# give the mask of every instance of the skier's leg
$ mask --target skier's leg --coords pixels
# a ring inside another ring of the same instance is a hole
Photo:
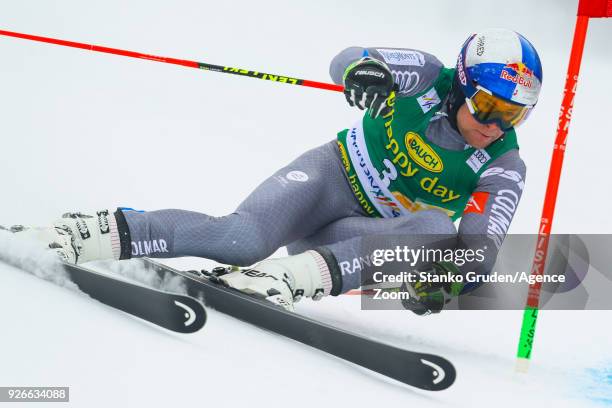
[[[324,295],[336,295],[358,287],[373,273],[371,255],[376,249],[393,249],[397,247],[442,249],[453,248],[456,240],[456,230],[454,225],[446,214],[437,210],[417,212],[409,216],[390,219],[378,219],[359,216],[347,217],[335,221],[307,239],[291,244],[291,253],[306,250],[290,257],[266,260],[254,266],[252,270],[234,272],[220,278],[229,286],[251,293],[256,293],[288,308],[293,309],[293,302],[303,296],[317,298]]]
[[[426,210],[412,213],[406,216],[385,219],[360,216],[347,217],[336,220],[315,232],[314,234],[293,242],[287,246],[288,254],[293,255],[318,247],[324,246],[362,236],[381,235],[404,235],[411,236],[445,234],[456,234],[456,228],[448,216],[439,210]]]
[[[176,257],[181,256],[198,256],[229,264],[240,265],[250,265],[267,257],[280,247],[296,240],[312,234],[321,227],[337,219],[360,213],[360,208],[345,177],[336,143],[331,142],[307,152],[266,180],[252,192],[233,214],[222,217],[215,217],[200,213],[181,210],[164,210],[142,213],[131,211],[123,211],[131,236],[132,256]]]
[[[342,275],[342,292],[357,288],[370,277],[375,268],[372,267],[370,258],[374,250],[381,249],[393,249],[398,246],[416,249],[423,247],[440,249],[455,248],[457,231],[452,221],[444,212],[437,210],[429,210],[412,213],[408,216],[384,219],[361,217],[348,217],[334,221],[313,235],[288,245],[288,250],[291,255],[314,249],[325,248],[333,254]]]

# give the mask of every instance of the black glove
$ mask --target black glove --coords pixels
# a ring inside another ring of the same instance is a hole
[[[369,57],[364,57],[348,66],[344,72],[343,79],[345,89],[344,94],[350,106],[356,106],[360,109],[369,109],[371,118],[376,118],[381,114],[384,116],[390,109],[385,102],[391,96],[395,89],[395,85],[392,74],[388,68],[384,63]]]
[[[432,282],[434,279],[419,281],[412,283],[403,283],[400,290],[409,293],[410,299],[402,299],[402,305],[407,309],[412,311],[418,315],[425,315],[433,313],[439,313],[450,300],[460,294],[465,284],[462,282]],[[425,271],[432,276],[456,276],[461,274],[458,268],[451,262],[441,262],[432,264],[431,270]]]

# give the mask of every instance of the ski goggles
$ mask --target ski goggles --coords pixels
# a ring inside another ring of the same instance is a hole
[[[496,123],[505,131],[517,126],[525,120],[533,107],[533,105],[520,105],[495,96],[488,90],[478,85],[477,84],[475,93],[470,97],[465,99],[467,106],[470,112],[476,120],[483,124]]]

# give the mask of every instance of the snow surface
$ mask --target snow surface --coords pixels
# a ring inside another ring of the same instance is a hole
[[[341,404],[351,406],[569,406],[612,405],[612,357],[610,311],[541,312],[530,373],[514,374],[513,366],[522,312],[448,312],[422,319],[407,312],[360,311],[358,298],[350,296],[298,304],[298,311],[400,346],[438,353],[452,360],[458,370],[457,382],[449,390],[436,393],[415,390],[300,344],[251,327],[211,310],[206,328],[193,336],[169,333],[10,266],[0,266],[0,386],[70,386],[72,407],[203,405],[302,406]],[[1,62],[0,69],[0,133],[2,137],[0,224],[46,225],[65,211],[127,206],[143,209],[182,208],[219,215],[230,212],[259,182],[305,150],[329,141],[361,113],[348,107],[340,94],[0,37]],[[544,90],[536,111],[519,132],[521,154],[528,167],[528,183],[510,232],[532,233],[537,231],[578,1],[516,1],[504,5],[473,0],[412,3],[398,0],[377,3],[360,0],[336,2],[205,2],[192,0],[80,2],[75,0],[2,1],[0,28],[163,55],[329,82],[328,62],[339,50],[351,45],[414,47],[434,53],[449,66],[467,35],[483,27],[502,26],[520,31],[536,45],[544,62]],[[612,142],[606,133],[612,83],[608,80],[612,59],[607,48],[612,32],[611,21],[591,20],[553,228],[558,233],[611,233],[612,226],[605,203],[612,199],[606,165]],[[169,261],[183,267],[209,266],[207,261],[184,259]],[[21,254],[0,244],[2,253]]]

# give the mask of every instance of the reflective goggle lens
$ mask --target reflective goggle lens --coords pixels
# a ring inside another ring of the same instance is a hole
[[[518,125],[525,120],[532,106],[521,105],[504,100],[493,95],[481,87],[477,87],[477,90],[471,98],[466,98],[469,109],[473,116],[480,122],[485,124],[497,122],[503,130],[507,130]]]

